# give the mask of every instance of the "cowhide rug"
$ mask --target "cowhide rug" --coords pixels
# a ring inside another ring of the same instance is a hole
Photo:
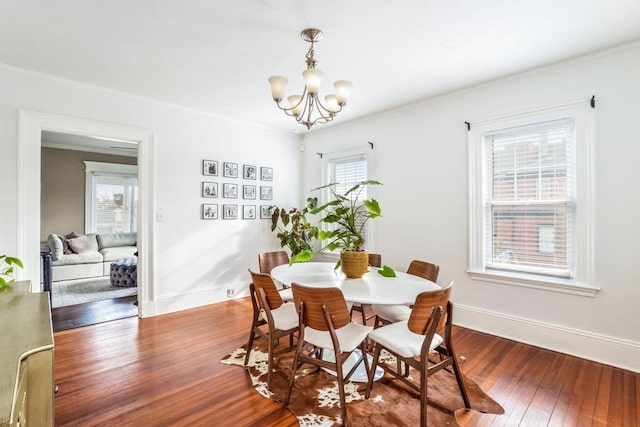
[[[370,398],[364,399],[366,383],[345,383],[348,419],[351,426],[419,426],[419,395],[386,373],[382,378],[374,383]],[[299,368],[288,408],[296,415],[301,426],[333,426],[341,424],[338,389],[335,377],[323,371],[318,372],[310,365]],[[266,343],[261,339],[256,341],[252,350],[247,371],[257,392],[263,396],[278,402],[283,402],[286,391],[293,358],[293,350],[279,353],[275,364],[276,370],[272,375],[272,388],[268,388],[266,383],[267,363]],[[456,411],[464,411],[464,405],[453,374],[444,369],[429,378],[429,391],[428,424],[433,427],[450,426],[459,426],[455,416]],[[485,393],[471,380],[464,378],[472,409],[480,412],[498,414],[504,413],[503,408]],[[222,363],[231,365],[244,366],[245,350],[244,345],[223,358]],[[395,363],[395,359],[390,355],[384,359],[386,363]],[[410,376],[417,379],[417,372],[411,369]]]

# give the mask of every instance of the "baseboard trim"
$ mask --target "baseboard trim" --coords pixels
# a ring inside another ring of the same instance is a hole
[[[227,300],[240,298],[248,296],[248,283],[243,282],[239,283],[231,284],[220,288],[197,290],[193,292],[159,296],[153,303],[153,311],[156,315],[160,315],[197,307],[213,304]],[[233,296],[227,296],[228,290],[232,291]]]
[[[640,343],[581,330],[574,329],[476,308],[457,304],[454,307],[454,321],[456,325],[505,338],[605,364],[640,373]]]

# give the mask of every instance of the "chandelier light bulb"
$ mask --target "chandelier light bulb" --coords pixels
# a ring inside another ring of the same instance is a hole
[[[337,96],[334,94],[329,95],[325,96],[325,101],[326,107],[329,112],[333,114],[340,110],[340,106],[338,105]]]
[[[340,106],[345,105],[347,102],[351,93],[352,85],[350,82],[344,80],[340,80],[333,83],[336,90],[337,101]]]
[[[319,91],[322,79],[323,73],[321,70],[315,69],[307,69],[303,71],[303,75],[308,94],[315,94]]]
[[[277,76],[271,76],[268,80],[271,88],[272,98],[277,102],[281,101],[284,97],[285,88],[288,82],[288,79],[282,76],[275,75]]]
[[[301,102],[302,96],[300,95],[291,95],[287,98],[290,105],[290,109],[292,113],[295,117],[299,117],[301,115],[302,111],[302,107]]]

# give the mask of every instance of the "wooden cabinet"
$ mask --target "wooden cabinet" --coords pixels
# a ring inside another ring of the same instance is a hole
[[[24,427],[28,426],[45,427],[54,425],[53,390],[53,350],[54,346],[48,293],[39,293],[21,292],[16,291],[0,294],[0,426]]]

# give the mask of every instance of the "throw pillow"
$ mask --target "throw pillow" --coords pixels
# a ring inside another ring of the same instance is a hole
[[[78,234],[74,231],[64,236],[64,238],[69,239],[80,237],[83,235]]]
[[[70,254],[74,253],[69,246],[68,239],[64,236],[57,236],[61,239],[63,246],[63,254]]]
[[[91,250],[91,243],[90,239],[86,236],[80,236],[75,238],[67,239],[69,246],[74,252],[80,254]]]
[[[63,236],[61,235],[57,236],[62,240],[64,254],[72,254],[76,253],[69,245],[68,240],[75,238],[80,237],[83,235],[77,233],[73,230],[72,232],[68,234]]]
[[[55,261],[61,258],[63,254],[63,247],[61,239],[55,234],[50,234],[47,240],[47,244],[50,250],[52,255],[52,259]]]

